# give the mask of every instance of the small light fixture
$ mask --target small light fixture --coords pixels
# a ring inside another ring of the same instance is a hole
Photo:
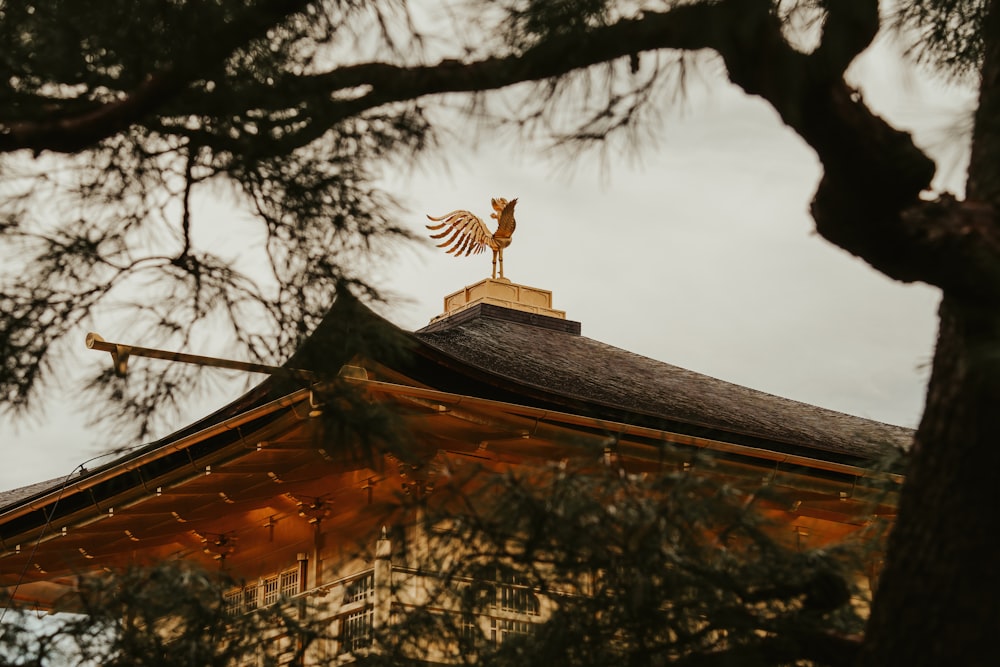
[[[216,560],[224,560],[235,552],[235,539],[224,533],[220,534],[216,534],[214,538],[210,538],[207,534],[201,537],[204,545],[203,552],[211,556]]]
[[[311,418],[315,418],[320,417],[323,413],[323,404],[318,401],[314,392],[310,392],[309,397],[309,405],[310,409],[307,415]]]
[[[340,369],[338,373],[338,377],[347,379],[360,380],[368,380],[368,375],[367,370],[360,366],[345,364]]]

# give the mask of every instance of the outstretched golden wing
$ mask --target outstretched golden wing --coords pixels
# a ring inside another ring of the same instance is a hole
[[[468,255],[482,252],[488,247],[493,248],[495,244],[492,235],[482,220],[470,212],[463,210],[457,210],[439,217],[427,216],[429,220],[441,223],[436,225],[426,225],[432,231],[443,230],[439,233],[430,235],[434,239],[447,239],[438,244],[438,247],[447,248],[447,252],[456,256]]]
[[[510,239],[516,228],[516,222],[514,216],[514,209],[517,202],[517,198],[508,201],[503,198],[496,198],[491,201],[495,211],[493,217],[497,218],[498,223],[498,227],[493,236],[494,240],[506,239]]]

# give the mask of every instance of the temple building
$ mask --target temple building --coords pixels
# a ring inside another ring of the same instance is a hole
[[[630,471],[697,470],[699,453],[710,452],[716,464],[702,474],[772,486],[778,493],[770,511],[781,528],[810,546],[839,541],[869,523],[874,515],[892,520],[895,499],[874,483],[875,477],[900,482],[898,475],[871,472],[871,465],[911,441],[912,431],[759,392],[619,349],[582,335],[581,325],[553,307],[552,293],[499,278],[483,280],[445,298],[443,312],[418,332],[400,330],[358,301],[344,294],[286,367],[228,406],[162,439],[137,448],[104,465],[72,476],[0,493],[0,590],[19,604],[47,610],[76,585],[79,574],[178,558],[225,570],[239,584],[225,595],[231,614],[302,596],[326,599],[339,640],[322,650],[346,655],[363,646],[372,627],[391,622],[400,580],[414,576],[413,548],[401,556],[382,510],[405,495],[431,498],[456,482],[448,470],[469,461],[487,471],[566,461],[598,463],[612,457]],[[476,622],[495,642],[544,616],[544,607],[513,583],[504,592],[494,617]],[[378,428],[327,419],[331,413],[363,412],[366,406],[378,407],[393,417],[372,416],[387,431],[403,432],[403,445],[391,445]],[[127,345],[115,345],[118,362],[131,351]]]

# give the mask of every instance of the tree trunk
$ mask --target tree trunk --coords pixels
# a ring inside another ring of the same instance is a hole
[[[862,662],[866,665],[997,665],[996,647],[1000,638],[1000,446],[1000,305],[992,298],[960,297],[945,290],[940,309],[940,329],[924,414],[915,441],[900,502],[898,520],[890,538],[886,568],[881,579],[866,636]],[[965,204],[982,212],[982,228],[992,235],[1000,225],[1000,82],[1000,9],[995,1],[989,6],[982,30],[984,53]],[[990,282],[986,275],[969,275],[972,281]]]
[[[941,326],[924,416],[918,430],[905,485],[901,496],[898,521],[891,537],[886,568],[881,579],[867,634],[863,665],[997,665],[996,647],[1000,634],[1000,565],[997,552],[1000,545],[1000,316],[1000,312],[958,303],[946,297],[940,308]]]

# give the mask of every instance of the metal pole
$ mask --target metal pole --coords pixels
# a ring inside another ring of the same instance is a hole
[[[198,365],[297,378],[309,381],[316,380],[312,372],[304,370],[242,361],[238,361],[212,357],[124,344],[106,341],[98,334],[91,332],[86,335],[86,348],[109,352],[111,354],[115,373],[123,378],[127,371],[128,360],[130,356],[139,356]]]

